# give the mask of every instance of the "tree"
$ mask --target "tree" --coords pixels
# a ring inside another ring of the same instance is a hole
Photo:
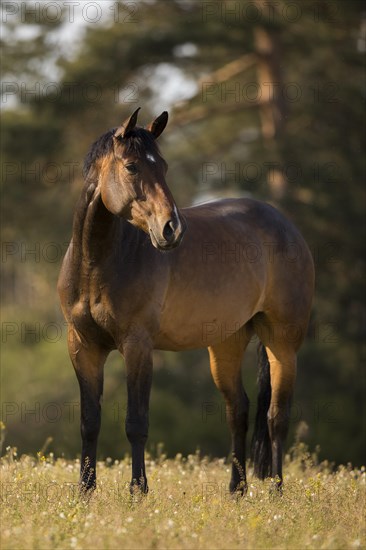
[[[30,47],[19,37],[8,45],[5,75],[10,82],[50,83],[45,70],[56,59],[57,86],[42,86],[42,94],[19,94],[18,103],[4,112],[2,134],[5,186],[3,205],[8,216],[3,228],[7,247],[3,290],[6,316],[30,320],[37,316],[62,323],[60,314],[56,312],[54,287],[62,251],[70,234],[72,210],[82,184],[81,161],[92,141],[106,129],[115,126],[139,105],[143,106],[141,120],[146,121],[166,108],[161,99],[170,74],[177,74],[188,82],[186,99],[171,108],[169,130],[162,139],[162,148],[170,166],[168,180],[180,206],[207,196],[247,194],[273,202],[298,224],[313,251],[317,270],[317,292],[309,334],[301,353],[296,411],[310,424],[311,444],[321,443],[327,458],[361,461],[364,440],[360,432],[362,331],[365,308],[361,298],[364,272],[364,116],[362,95],[363,55],[365,47],[361,31],[364,22],[361,2],[291,2],[283,0],[271,4],[263,0],[228,2],[159,1],[114,4],[107,24],[89,24],[75,56],[57,55],[55,36],[67,22],[64,17],[52,25],[48,18],[40,22],[38,38]],[[190,354],[188,358],[160,355],[162,365],[177,363],[169,388],[158,376],[160,396],[171,394],[178,383],[182,389],[181,408],[188,399],[187,379],[191,385],[197,375],[180,367],[186,362],[204,362],[204,355]],[[22,262],[22,245],[56,243],[58,261]],[[22,346],[15,347],[9,362],[16,364]],[[253,387],[255,370],[249,368],[245,375]],[[350,432],[353,440],[344,447],[337,443],[347,439]],[[201,415],[199,394],[194,405]],[[223,452],[216,444],[207,451]],[[8,21],[8,33],[14,26],[13,20]],[[202,380],[202,390],[210,391]],[[23,24],[32,23],[29,15]]]

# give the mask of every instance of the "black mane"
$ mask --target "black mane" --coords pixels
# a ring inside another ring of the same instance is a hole
[[[120,138],[125,147],[126,154],[134,153],[138,156],[148,153],[155,155],[160,155],[159,149],[152,134],[144,128],[136,128],[128,133],[125,138]],[[97,160],[103,157],[112,151],[113,147],[113,136],[117,128],[114,128],[109,130],[96,140],[91,147],[85,158],[83,170],[84,178],[88,175],[89,171]]]

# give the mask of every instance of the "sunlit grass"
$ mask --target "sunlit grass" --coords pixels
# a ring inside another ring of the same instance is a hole
[[[147,496],[129,496],[130,457],[119,461],[108,460],[98,463],[98,488],[90,499],[80,498],[77,485],[80,461],[55,460],[52,454],[16,457],[16,450],[9,448],[1,463],[2,515],[1,548],[9,549],[91,548],[95,549],[140,548],[222,548],[226,549],[237,548],[326,548],[333,549],[365,547],[365,501],[366,477],[365,468],[340,467],[334,472],[328,463],[316,464],[316,457],[309,454],[301,443],[285,460],[285,486],[282,498],[270,492],[270,480],[263,482],[253,478],[250,466],[248,494],[242,498],[234,498],[228,494],[229,466],[223,459],[209,460],[198,455],[168,459],[163,454],[157,459],[148,458],[147,465],[150,491]]]

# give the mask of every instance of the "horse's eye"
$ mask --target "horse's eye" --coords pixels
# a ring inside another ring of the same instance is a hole
[[[138,169],[136,163],[130,163],[125,166],[127,170],[130,174],[135,175],[138,171]]]

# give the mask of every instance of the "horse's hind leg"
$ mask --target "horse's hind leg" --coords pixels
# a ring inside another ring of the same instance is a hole
[[[97,441],[100,429],[101,419],[101,406],[100,402],[103,391],[103,368],[108,352],[90,343],[82,343],[78,334],[75,330],[70,328],[68,338],[69,352],[79,384],[80,389],[81,423],[82,449],[80,479],[80,489],[85,490],[94,489],[96,485],[96,461]]]
[[[239,491],[243,494],[247,489],[245,460],[246,456],[246,436],[248,428],[248,423],[249,401],[242,384],[241,375],[241,363],[244,351],[248,344],[253,333],[248,325],[225,341],[208,348],[210,357],[210,366],[212,375],[216,385],[223,394],[226,402],[227,417],[232,436],[233,458],[231,479],[229,487],[231,492]]]
[[[297,342],[292,336],[287,329],[289,325],[277,322],[272,324],[267,317],[263,323],[260,330],[255,329],[259,337],[265,346],[269,362],[271,393],[271,398],[267,417],[269,434],[271,445],[271,477],[275,478],[279,488],[282,484],[282,465],[283,447],[288,430],[290,417],[290,410],[296,375],[296,367],[297,363],[296,352],[301,342]]]
[[[268,425],[272,451],[272,477],[276,479],[278,487],[282,485],[282,466],[283,446],[287,435],[289,424],[291,402],[296,374],[296,355],[295,351],[278,345],[273,347],[273,345],[266,348],[270,366],[271,390],[271,400],[268,415]]]

